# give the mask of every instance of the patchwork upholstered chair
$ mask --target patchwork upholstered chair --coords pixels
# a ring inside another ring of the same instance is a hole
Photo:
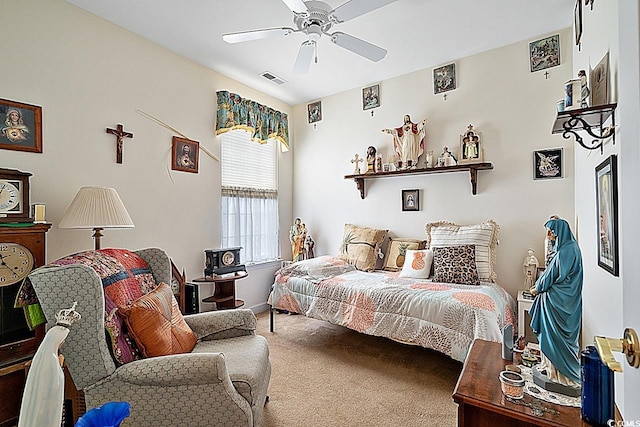
[[[255,334],[256,319],[251,310],[229,310],[208,312],[181,317],[169,286],[170,280],[170,259],[164,251],[153,248],[134,252],[109,249],[75,254],[33,271],[29,277],[48,322],[55,323],[55,312],[78,301],[77,310],[83,317],[72,328],[62,347],[68,369],[77,388],[83,391],[88,409],[113,401],[125,401],[131,403],[131,415],[122,424],[132,426],[261,426],[271,370],[268,347],[265,338]],[[158,356],[170,352],[181,353]]]

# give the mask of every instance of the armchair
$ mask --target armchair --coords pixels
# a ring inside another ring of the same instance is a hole
[[[29,277],[48,322],[55,323],[55,312],[77,300],[77,310],[82,316],[82,320],[73,326],[62,348],[69,372],[77,388],[84,391],[87,409],[99,406],[110,401],[125,401],[131,403],[131,415],[122,424],[134,426],[172,427],[178,425],[201,426],[261,426],[271,370],[268,347],[265,338],[255,334],[256,319],[250,309],[214,311],[183,317],[198,339],[191,353],[145,358],[119,365],[112,355],[105,332],[105,299],[102,282],[97,272],[89,266],[80,263],[57,266],[47,266],[34,270]],[[161,249],[152,248],[135,252],[147,262],[156,283],[170,283],[170,259]]]

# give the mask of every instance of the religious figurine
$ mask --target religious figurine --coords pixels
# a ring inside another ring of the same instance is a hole
[[[538,374],[543,375],[551,382],[574,388],[579,387],[580,379],[579,338],[582,313],[582,298],[583,272],[581,252],[566,220],[553,218],[547,221],[545,226],[549,240],[552,241],[553,255],[544,272],[538,279],[530,291],[535,297],[529,312],[531,316],[531,327],[538,338],[542,359],[541,364],[536,368]]]
[[[306,226],[302,223],[300,218],[298,216],[295,220],[293,225],[291,226],[289,236],[292,248],[292,261],[295,262],[304,259],[304,243],[307,235],[306,230]]]
[[[308,233],[304,242],[305,258],[306,259],[314,258],[315,256],[314,250],[315,244],[315,242],[309,233]]]
[[[449,150],[448,146],[444,146],[443,151],[440,156],[438,160],[438,166],[442,167],[443,166],[453,166],[457,165],[457,161],[455,157],[453,156]]]
[[[356,153],[353,160],[352,158],[350,161],[350,162],[354,164],[354,170],[353,174],[356,175],[357,175],[361,173],[359,163],[363,161],[363,159]]]
[[[369,146],[367,150],[367,169],[366,173],[374,173],[375,171],[375,163],[376,155],[377,151],[375,147],[371,146]]]
[[[534,255],[535,251],[531,248],[527,250],[527,255],[525,258],[523,263],[523,267],[525,278],[524,287],[528,290],[533,286],[539,262],[536,256]]]
[[[578,72],[578,76],[581,82],[581,108],[587,108],[588,106],[588,99],[590,94],[590,90],[588,86],[587,85],[587,78],[585,70],[581,70]]]
[[[390,129],[382,129],[382,132],[393,135],[393,142],[394,150],[399,156],[398,164],[402,165],[406,168],[417,166],[419,157],[424,153],[424,140],[426,132],[425,126],[427,119],[425,118],[418,124],[411,122],[410,115],[404,115],[404,123],[401,127]]]
[[[59,353],[59,349],[68,335],[72,324],[81,318],[80,314],[75,311],[78,302],[74,302],[71,309],[61,310],[56,314],[56,325],[48,330],[34,357],[31,362],[26,381],[20,411],[18,427],[47,426],[60,426],[62,421],[64,394],[64,374],[62,369],[63,357]]]

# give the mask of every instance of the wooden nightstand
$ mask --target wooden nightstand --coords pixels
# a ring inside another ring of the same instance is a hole
[[[498,374],[508,365],[514,363],[519,363],[519,355],[514,355],[514,362],[501,359],[501,343],[477,340],[473,344],[465,362],[463,369],[453,394],[453,399],[458,405],[458,427],[484,427],[497,426],[520,427],[540,426],[555,427],[586,427],[590,425],[581,419],[580,408],[558,405],[547,402],[541,402],[545,407],[556,410],[558,414],[552,414],[545,411],[541,417],[533,415],[531,408],[509,402],[502,393]],[[522,400],[527,403],[535,400],[530,396],[525,394]]]
[[[244,305],[244,301],[236,298],[235,281],[247,277],[248,273],[245,271],[239,271],[234,273],[224,275],[194,279],[191,283],[196,285],[209,284],[214,284],[214,290],[213,295],[203,299],[202,301],[208,303],[216,303],[216,309],[231,309],[238,308]]]

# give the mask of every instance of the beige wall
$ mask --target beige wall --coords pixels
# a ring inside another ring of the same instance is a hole
[[[469,224],[493,218],[501,227],[497,263],[498,281],[514,295],[523,284],[522,263],[528,248],[534,248],[539,259],[543,259],[544,224],[551,214],[558,214],[573,223],[573,144],[550,132],[555,115],[556,101],[562,97],[562,83],[571,76],[571,31],[565,29],[561,34],[562,65],[548,69],[548,80],[542,72],[530,73],[528,61],[528,40],[515,44],[455,61],[459,88],[447,93],[447,99],[433,93],[431,68],[381,82],[381,107],[371,112],[362,110],[360,88],[322,99],[323,119],[315,127],[306,123],[306,104],[294,107],[295,124],[294,215],[301,217],[316,240],[317,254],[337,254],[344,224],[351,223],[389,229],[393,236],[424,238],[424,225],[428,222],[443,220]],[[366,198],[361,200],[354,182],[343,178],[354,171],[350,161],[357,152],[364,158],[367,146],[374,145],[386,157],[391,153],[392,138],[379,130],[402,125],[403,114],[410,114],[414,122],[428,118],[426,149],[438,154],[445,144],[457,151],[460,135],[471,122],[483,135],[485,160],[494,164],[494,170],[478,172],[478,195],[472,196],[469,173],[460,173],[398,177],[367,181]],[[533,181],[533,150],[564,147],[564,179]],[[420,189],[421,210],[417,212],[401,212],[401,189]]]
[[[61,0],[37,1],[4,0],[0,28],[13,41],[0,44],[0,61],[3,77],[0,81],[0,97],[43,106],[43,154],[0,150],[0,166],[31,172],[31,202],[46,203],[47,220],[54,224],[47,237],[47,259],[52,260],[64,255],[93,247],[90,230],[59,230],[56,225],[81,185],[116,187],[135,224],[132,230],[105,230],[102,247],[124,247],[134,249],[153,246],[165,249],[180,268],[185,268],[188,278],[201,277],[204,267],[204,250],[220,246],[220,164],[201,152],[199,174],[171,171],[169,161],[173,133],[137,113],[139,109],[164,121],[219,156],[219,140],[214,136],[215,116],[215,91],[230,90],[290,114],[289,106],[175,54]],[[283,228],[291,222],[290,214],[292,156],[284,153],[280,158],[282,214]],[[255,284],[250,277],[238,283],[238,293],[251,306],[264,304],[272,279],[261,279]],[[134,140],[124,140],[124,163],[115,163],[115,138],[104,130],[119,123],[134,134]]]
[[[616,114],[616,145],[609,142],[604,146],[603,155],[598,151],[590,153],[581,148],[576,148],[575,157],[576,168],[575,175],[576,215],[579,219],[580,246],[583,254],[584,272],[583,303],[583,345],[591,345],[595,335],[621,338],[626,327],[632,327],[640,332],[640,311],[637,307],[640,296],[637,278],[640,274],[640,266],[637,261],[637,242],[640,235],[640,228],[637,223],[638,210],[640,206],[640,149],[637,142],[640,137],[640,92],[638,76],[640,69],[639,43],[640,33],[638,2],[622,1],[608,2],[605,8],[595,3],[593,10],[586,8],[583,12],[583,32],[581,50],[574,46],[573,59],[574,76],[580,70],[595,66],[608,50],[610,56],[611,94],[609,101],[618,103]],[[615,277],[597,265],[598,234],[595,187],[595,167],[612,154],[618,155],[618,191],[620,255],[620,277]],[[640,409],[637,404],[640,391],[640,371],[628,366],[619,352],[616,357],[623,365],[623,374],[615,374],[616,392],[616,401],[626,422],[640,420]]]

